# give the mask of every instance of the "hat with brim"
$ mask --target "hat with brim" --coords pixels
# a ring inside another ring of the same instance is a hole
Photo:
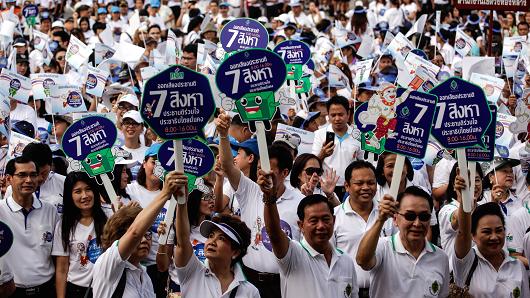
[[[302,2],[301,4],[300,0],[292,0],[291,1],[290,0],[288,4],[290,7],[301,6],[302,6]]]
[[[132,158],[132,154],[129,152],[123,149],[119,148],[118,150],[121,151],[121,155],[125,155],[123,156],[117,156],[115,159],[115,164],[118,165],[123,165],[130,169],[139,163],[138,161]]]
[[[239,148],[243,148],[251,151],[255,156],[259,157],[259,151],[257,141],[257,139],[253,138],[252,138],[240,143],[231,142],[231,146],[235,151],[239,150]]]
[[[158,156],[157,155],[159,150],[161,146],[161,144],[159,143],[153,143],[146,151],[144,156],[147,158],[148,157]]]
[[[296,149],[300,146],[301,142],[301,138],[297,135],[294,135],[290,133],[286,132],[286,133],[279,134],[278,133],[276,138],[273,143],[282,142],[289,146],[292,149]]]
[[[227,224],[225,223],[216,223],[212,221],[208,220],[204,220],[201,224],[199,230],[201,235],[204,237],[208,238],[211,233],[216,230],[219,230],[227,236],[232,240],[238,244],[241,245],[243,241],[242,240],[241,236],[238,234],[236,230],[235,230]]]
[[[507,165],[514,167],[520,164],[520,160],[509,158],[495,157],[493,161],[491,162],[489,166],[485,172],[485,176],[494,171],[496,171],[503,167]]]
[[[59,121],[67,122],[65,123],[70,124],[74,123],[73,122],[73,118],[71,116],[65,115],[56,115],[48,114],[44,116],[46,121],[51,123]]]

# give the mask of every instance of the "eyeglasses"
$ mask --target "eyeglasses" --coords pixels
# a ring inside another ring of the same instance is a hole
[[[215,196],[212,194],[206,194],[200,199],[203,201],[209,201],[207,202],[211,201],[215,199]]]
[[[21,179],[25,179],[29,177],[32,179],[34,179],[38,177],[38,173],[16,173],[12,175],[15,176]]]
[[[413,222],[414,221],[415,221],[418,217],[421,222],[425,222],[430,221],[431,217],[431,214],[427,212],[422,212],[418,214],[413,212],[408,212],[404,214],[400,213],[397,213],[405,218],[405,220]]]
[[[57,56],[56,59],[57,61],[61,61],[64,60],[64,56]]]
[[[314,174],[312,173],[316,173],[318,176],[322,176],[323,174],[323,169],[321,168],[313,167],[309,167],[304,170],[307,175],[310,176]]]
[[[137,127],[141,124],[139,123],[138,123],[131,121],[125,121],[127,122],[122,122],[122,126],[128,126]]]
[[[153,233],[151,231],[147,231],[144,235],[144,238],[147,240],[151,240],[152,238]]]
[[[119,104],[117,108],[120,110],[125,111],[129,111],[134,109],[134,106],[130,105],[125,105]]]

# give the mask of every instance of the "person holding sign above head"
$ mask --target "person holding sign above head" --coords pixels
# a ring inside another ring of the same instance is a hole
[[[474,297],[530,297],[528,279],[525,268],[520,261],[507,255],[503,248],[506,236],[505,227],[505,215],[498,204],[491,202],[476,207],[472,214],[464,212],[462,203],[458,210],[458,226],[456,239],[454,245],[455,255],[452,259],[452,263],[455,283],[459,288],[469,287],[468,293]],[[462,190],[466,188],[465,180],[460,176],[456,176],[455,189],[458,197],[462,199]],[[477,245],[472,247],[472,241]]]
[[[153,233],[151,229],[161,210],[174,193],[175,194],[179,185],[176,178],[178,177],[175,172],[171,172],[166,175],[163,190],[143,209],[134,205],[125,206],[117,211],[107,222],[103,230],[102,245],[106,250],[97,260],[93,269],[93,279],[92,284],[94,297],[156,297],[152,282],[144,266],[140,265],[150,254]]]
[[[65,191],[63,197],[63,215],[61,220],[56,224],[52,255],[56,257],[56,292],[58,298],[67,297],[84,297],[88,293],[88,297],[92,297],[92,292],[90,287],[92,280],[92,271],[94,264],[101,253],[101,238],[107,218],[100,204],[100,195],[96,182],[83,172],[72,172],[67,175],[65,182]]]
[[[378,218],[371,228],[365,233],[359,245],[356,260],[360,267],[370,271],[370,297],[421,297],[426,296],[447,297],[449,288],[449,263],[447,255],[442,250],[426,240],[433,204],[431,196],[420,188],[412,186],[399,193],[396,202],[390,195],[385,195],[379,205],[379,214]],[[387,219],[392,217],[399,230],[398,234],[379,239],[383,227]]]
[[[333,208],[327,198],[321,195],[310,195],[302,199],[297,207],[298,224],[303,235],[300,242],[290,239],[283,230],[277,206],[279,184],[275,173],[266,173],[260,170],[258,180],[260,187],[263,192],[264,214],[266,228],[274,254],[279,265],[282,288],[282,298],[299,297],[315,298],[323,297],[336,298],[349,297],[358,297],[358,291],[356,273],[353,261],[348,255],[333,247],[329,241],[333,234],[334,221]]]
[[[339,177],[335,191],[340,200],[344,196],[345,190],[343,186],[344,182],[344,172],[346,168],[352,161],[356,159],[360,149],[360,143],[352,137],[353,127],[348,126],[349,112],[349,102],[345,97],[339,96],[335,96],[326,102],[326,106],[330,124],[316,131],[312,149],[312,153],[318,156],[324,163],[325,167],[335,169]]]
[[[258,184],[247,177],[234,165],[228,135],[230,124],[230,116],[223,112],[215,120],[220,138],[220,160],[225,175],[235,192],[235,197],[240,205],[241,215],[241,220],[247,224],[252,232],[251,237],[252,241],[250,249],[244,259],[243,269],[250,282],[258,288],[262,297],[281,297],[279,269],[265,228],[263,219],[264,205],[261,200],[263,194]],[[300,191],[284,184],[293,163],[292,155],[287,149],[277,146],[271,146],[268,151],[271,169],[278,179],[278,190],[277,194],[279,198],[277,203],[281,220],[282,229],[294,240],[298,240],[300,235],[297,223],[296,207],[303,197]],[[261,164],[257,164],[259,170]]]
[[[9,161],[6,166],[7,181],[12,185],[13,194],[0,202],[0,217],[4,223],[8,225],[15,236],[12,247],[7,254],[2,257],[4,262],[13,272],[16,290],[12,297],[55,297],[54,279],[55,270],[51,255],[54,235],[54,228],[58,219],[57,211],[52,205],[42,201],[36,197],[34,193],[37,187],[38,169],[34,162],[25,157],[18,157]]]
[[[139,202],[142,208],[146,208],[159,196],[163,189],[163,183],[158,177],[154,175],[155,163],[157,159],[158,151],[161,145],[159,143],[155,143],[145,152],[145,156],[142,164],[138,172],[137,180],[127,186],[126,191],[130,196],[132,201],[136,201]],[[153,241],[150,247],[150,253],[144,261],[143,264],[147,266],[147,271],[153,283],[155,290],[159,293],[164,291],[165,282],[167,278],[167,274],[165,273],[158,272],[156,264],[156,253],[158,249],[158,236],[157,232],[158,226],[165,216],[169,203],[167,203],[160,211],[159,215],[151,228],[151,230]]]
[[[232,298],[241,297],[255,298],[260,297],[258,290],[247,280],[241,268],[240,262],[247,252],[250,242],[250,231],[244,222],[230,215],[222,215],[211,220],[205,220],[200,224],[199,231],[202,236],[206,238],[204,245],[204,257],[208,260],[203,263],[199,260],[198,256],[194,255],[192,244],[190,240],[190,228],[187,203],[177,205],[177,211],[175,219],[176,241],[174,253],[174,263],[176,267],[178,278],[181,283],[181,289],[182,297],[228,297]],[[187,177],[181,172],[175,179],[187,194]]]

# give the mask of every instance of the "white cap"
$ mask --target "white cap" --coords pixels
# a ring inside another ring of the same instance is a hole
[[[293,6],[302,6],[302,2],[301,4],[300,0],[290,0],[288,5],[292,7]]]
[[[364,5],[362,1],[356,1],[355,4],[355,6],[359,6],[364,7]]]
[[[119,98],[117,102],[118,104],[121,102],[127,102],[131,104],[136,107],[139,107],[139,102],[137,97],[135,96],[137,95],[129,94],[125,94]]]
[[[280,16],[274,18],[274,20],[280,21],[284,23],[285,24],[289,22],[289,18],[288,14],[283,14],[279,15]]]
[[[208,220],[204,220],[201,224],[199,228],[200,234],[205,237],[207,238],[214,229],[218,229],[220,230],[231,239],[237,243],[241,245],[242,244],[242,240],[240,235],[231,227],[228,224],[224,223],[216,223],[212,221]]]
[[[264,16],[262,16],[258,18],[257,21],[260,22],[264,23],[268,23],[268,18]]]
[[[137,123],[142,124],[143,122],[143,120],[139,112],[135,110],[130,110],[125,113],[122,118],[122,122],[125,120],[123,119],[129,118],[133,120]]]
[[[64,25],[62,21],[58,20],[56,22],[55,20],[52,24],[51,28],[59,27],[60,28],[64,28]]]

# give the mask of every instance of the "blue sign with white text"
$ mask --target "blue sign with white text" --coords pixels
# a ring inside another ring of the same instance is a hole
[[[397,123],[394,131],[395,135],[387,137],[385,145],[385,150],[399,154],[421,159],[425,156],[432,123],[436,107],[437,97],[431,94],[415,91],[411,91],[403,102],[396,107]],[[407,89],[399,88],[397,93],[399,97]]]
[[[174,65],[159,73],[148,80],[145,85],[140,110],[143,119],[155,132],[161,139],[181,139],[194,137],[200,133],[215,110],[215,105],[212,92],[207,77],[186,67],[178,65]]]
[[[269,35],[267,29],[259,22],[253,19],[247,18],[239,18],[229,22],[225,25],[223,27],[220,34],[220,41],[223,48],[226,52],[230,52],[254,48],[260,48],[264,49],[267,47],[269,40]]]
[[[187,139],[182,140],[183,150],[183,156],[184,172],[197,177],[201,177],[209,173],[213,167],[215,162],[215,156],[207,144],[195,139]],[[160,148],[158,152],[158,158],[163,168],[167,171],[173,171],[175,168],[175,163],[173,143],[172,141],[165,141]]]
[[[311,57],[311,52],[309,46],[305,43],[301,41],[295,40],[286,40],[277,45],[274,49],[274,52],[278,54],[283,59],[286,64],[301,64],[303,65],[307,63]]]
[[[115,143],[117,136],[117,130],[114,122],[107,118],[99,116],[89,116],[79,120],[70,125],[63,135],[61,143],[62,148],[66,155],[76,160],[83,160],[92,153],[103,151],[105,149],[110,149]]]
[[[483,90],[478,86],[456,77],[452,77],[433,88],[429,93],[438,96],[438,101],[432,129],[432,134],[443,147],[452,149],[457,148],[471,147],[477,145],[484,147],[482,138],[491,122],[492,116]]]
[[[13,234],[10,228],[5,223],[0,221],[0,257],[4,256],[9,250],[11,247],[13,243]]]
[[[466,157],[468,161],[480,161],[484,162],[491,161],[494,159],[496,125],[497,112],[497,108],[495,104],[490,104],[489,106],[492,116],[493,121],[491,123],[483,136],[483,142],[486,148],[477,147],[479,146],[466,148]]]

